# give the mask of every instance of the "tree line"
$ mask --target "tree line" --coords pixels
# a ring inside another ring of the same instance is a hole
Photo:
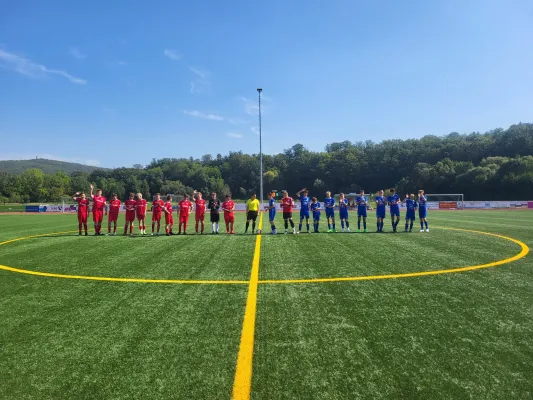
[[[395,186],[400,193],[414,192],[423,187],[427,193],[463,193],[468,200],[512,200],[533,199],[533,124],[519,123],[506,130],[497,129],[484,133],[459,134],[453,133],[441,137],[430,135],[418,139],[400,140],[386,140],[379,143],[368,141],[331,143],[321,152],[310,151],[302,144],[297,144],[279,154],[263,156],[265,193],[270,190],[288,190],[291,194],[306,186],[312,194],[322,197],[325,191],[350,193],[363,189],[368,193]],[[20,174],[0,172],[0,202],[56,202],[78,190],[88,192],[91,183],[102,189],[106,197],[115,192],[123,199],[131,192],[141,192],[148,200],[156,193],[181,195],[197,189],[204,193],[217,192],[221,197],[230,192],[235,198],[242,199],[259,190],[259,155],[232,151],[227,155],[205,155],[198,159],[179,159],[171,158],[155,159],[147,166],[136,165],[132,168],[97,169],[92,172],[55,173],[47,174],[36,168],[29,169]]]

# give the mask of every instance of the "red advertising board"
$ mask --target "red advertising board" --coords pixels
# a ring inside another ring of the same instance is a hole
[[[443,202],[439,202],[439,209],[456,209],[457,207],[457,202],[455,201],[441,201]]]

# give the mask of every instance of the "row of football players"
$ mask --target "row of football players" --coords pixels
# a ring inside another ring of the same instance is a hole
[[[386,215],[386,207],[389,206],[393,232],[397,232],[397,227],[400,221],[400,204],[404,203],[406,208],[405,232],[412,232],[417,209],[420,221],[420,232],[429,232],[427,217],[427,199],[423,190],[419,190],[418,195],[410,194],[402,201],[393,187],[388,197],[384,197],[384,191],[380,190],[375,199],[376,204],[377,232],[383,232],[384,222]],[[294,234],[301,232],[304,220],[306,224],[306,232],[310,234],[310,220],[312,216],[315,234],[319,232],[320,219],[322,207],[317,198],[308,196],[308,190],[304,188],[295,195],[300,202],[300,217],[298,230],[296,230],[292,215],[295,204],[293,199],[284,190],[280,204],[282,209],[285,228],[285,233],[288,233],[289,223]],[[336,232],[335,209],[338,208],[342,232],[350,232],[349,213],[349,201],[341,192],[338,205],[328,190],[323,202],[327,221],[328,233]],[[363,189],[355,201],[357,212],[357,231],[361,233],[361,219],[363,223],[363,231],[367,232],[367,220],[368,201],[365,193]],[[270,193],[269,202],[265,208],[268,212],[271,229],[271,234],[278,234],[275,224],[276,208],[275,193]]]
[[[94,195],[94,185],[91,185],[90,197],[83,193],[77,192],[72,199],[78,203],[78,225],[79,233],[81,237],[83,228],[87,237],[88,233],[88,219],[91,201],[95,235],[102,235],[102,226],[104,215],[108,217],[108,230],[107,235],[116,235],[118,216],[122,203],[114,193],[109,203],[102,193],[102,189],[97,189]],[[229,195],[225,196],[225,201],[221,202],[217,197],[216,193],[212,193],[209,202],[203,199],[200,192],[194,191],[192,196],[196,205],[195,220],[195,227],[196,233],[204,234],[204,223],[206,210],[210,210],[213,235],[219,233],[220,210],[224,211],[224,219],[228,234],[234,234],[234,214],[235,204]],[[146,213],[148,204],[141,193],[130,193],[129,199],[125,201],[126,219],[123,235],[133,235],[135,218],[138,220],[140,233],[146,235]],[[173,235],[174,218],[172,212],[173,208],[171,196],[167,196],[167,202],[163,201],[158,193],[151,204],[152,218],[152,228],[151,235],[159,235],[163,213],[165,218],[165,232],[167,236]],[[187,227],[189,219],[189,215],[193,210],[193,204],[186,193],[178,205],[179,234],[187,234]],[[256,199],[252,204],[258,208],[259,203]],[[255,219],[253,229],[255,229]]]

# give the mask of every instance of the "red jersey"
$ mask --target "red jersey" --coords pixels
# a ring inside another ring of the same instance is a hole
[[[135,203],[136,210],[138,214],[144,215],[146,212],[147,205],[147,201],[144,199],[140,199],[142,200],[136,200]]]
[[[188,200],[181,200],[179,204],[179,211],[180,215],[185,215],[189,213],[190,207],[192,207],[192,203]]]
[[[136,200],[131,200],[129,199],[125,201],[126,211],[134,211],[136,207]]]
[[[93,196],[93,211],[97,210],[99,211],[103,211],[105,207],[106,203],[106,198],[102,196]]]
[[[293,199],[290,197],[286,197],[288,198],[282,198],[281,201],[281,205],[283,212],[291,212],[293,211],[294,203]]]
[[[224,209],[224,212],[232,215],[235,204],[234,201],[230,200],[229,200],[222,202],[222,209]],[[231,211],[225,211],[227,210],[233,210]]]
[[[172,214],[173,207],[171,202],[169,201],[167,201],[164,206],[169,213]]]
[[[117,199],[118,200],[111,200],[111,201],[109,205],[109,212],[115,215],[119,213],[121,204],[121,201]]]
[[[201,214],[205,213],[206,205],[206,200],[202,199],[197,199],[195,200],[196,206],[196,214]]]
[[[165,204],[163,200],[154,200],[152,203],[152,211],[158,213],[162,212],[163,208]]]
[[[77,210],[79,214],[87,214],[88,210],[89,201],[90,200],[86,199],[77,198],[76,200],[78,204],[78,208]]]

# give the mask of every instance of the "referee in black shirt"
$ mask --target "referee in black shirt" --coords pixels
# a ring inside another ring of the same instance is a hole
[[[208,207],[207,207],[210,211],[210,220],[212,224],[212,234],[219,234],[219,218],[220,220],[219,210],[221,206],[221,203],[217,196],[215,192],[211,193],[211,198],[208,203]]]

